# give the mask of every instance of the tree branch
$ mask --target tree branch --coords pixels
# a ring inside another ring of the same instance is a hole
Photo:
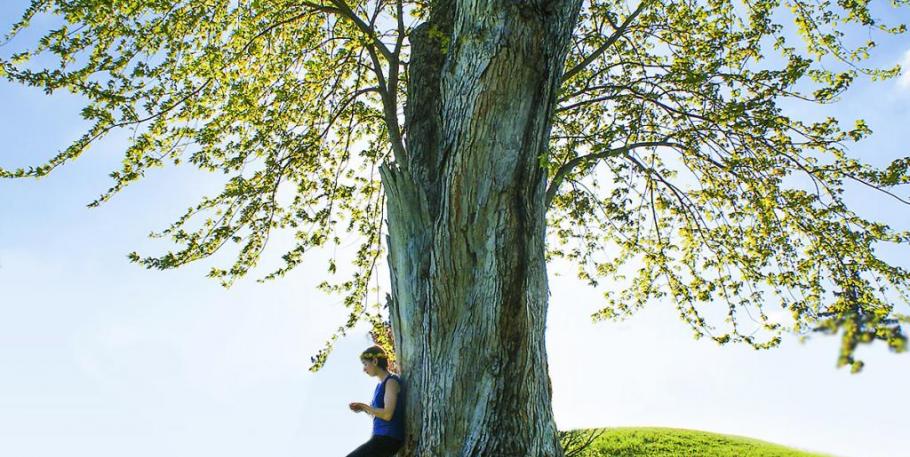
[[[383,104],[383,117],[387,126],[394,156],[396,161],[403,166],[406,164],[406,155],[397,114],[397,96],[399,77],[399,56],[404,33],[400,32],[394,52],[389,50],[376,34],[372,22],[368,23],[358,16],[344,0],[329,0],[334,6],[322,5],[304,0],[302,4],[321,11],[330,12],[349,20],[363,33],[368,37],[370,42],[365,47],[369,55],[373,70],[377,78],[378,88]],[[389,66],[388,80],[385,74],[377,52],[385,58]],[[399,18],[399,29],[403,28],[403,19]],[[403,10],[398,10],[400,15]]]
[[[637,148],[662,146],[679,148],[683,145],[664,140],[662,141],[654,141],[633,143],[598,153],[594,153],[576,157],[559,168],[551,181],[546,193],[545,206],[549,207],[560,185],[564,180],[567,174],[579,165],[583,163],[618,156]]]
[[[642,0],[634,11],[620,24],[606,41],[600,47],[578,64],[564,73],[561,82],[566,82],[583,70],[595,60],[599,57],[623,35],[631,23],[644,9],[648,2],[647,0]]]
[[[395,56],[376,35],[375,29],[356,14],[347,4],[344,0],[330,0],[336,7],[336,11],[342,16],[350,20],[370,39],[377,50],[390,62],[397,60]],[[307,1],[303,4],[309,4]]]

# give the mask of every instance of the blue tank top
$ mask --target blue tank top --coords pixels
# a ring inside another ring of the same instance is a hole
[[[398,383],[400,387],[393,416],[389,421],[383,420],[377,417],[373,417],[373,435],[379,435],[391,437],[400,440],[404,440],[404,401],[403,388],[400,378],[396,375],[389,374],[382,382],[377,385],[371,405],[373,408],[384,408],[385,404],[384,399],[386,382],[390,379],[395,379]]]

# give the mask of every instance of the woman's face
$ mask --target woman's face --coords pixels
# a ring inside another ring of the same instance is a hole
[[[377,362],[373,360],[362,360],[363,368],[363,372],[370,376],[375,376],[377,372],[378,368]]]

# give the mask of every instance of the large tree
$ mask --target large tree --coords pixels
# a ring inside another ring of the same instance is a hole
[[[864,67],[875,42],[906,28],[881,20],[907,0],[874,6],[865,0],[814,1],[646,0],[34,0],[7,37],[20,52],[0,60],[0,76],[50,92],[66,90],[83,96],[89,131],[44,164],[0,173],[7,178],[41,177],[84,153],[93,143],[120,128],[132,132],[122,165],[96,206],[158,166],[183,163],[228,176],[222,193],[201,201],[159,234],[177,243],[171,253],[129,258],[150,268],[175,268],[236,245],[236,261],[209,274],[227,285],[254,267],[273,232],[293,232],[297,244],[283,255],[284,265],[264,278],[276,278],[303,262],[308,249],[338,242],[347,232],[361,236],[352,276],[323,286],[343,294],[351,316],[338,333],[366,319],[378,327],[388,318],[405,381],[409,436],[403,456],[559,456],[543,336],[547,305],[547,259],[562,256],[576,263],[581,278],[610,285],[598,318],[624,318],[652,300],[671,300],[696,335],[763,348],[777,346],[784,331],[841,333],[839,363],[860,370],[856,345],[880,340],[897,352],[907,347],[902,325],[910,321],[893,307],[909,300],[910,272],[881,258],[877,248],[910,244],[910,234],[858,214],[845,204],[844,190],[855,184],[908,204],[899,187],[910,183],[910,157],[876,168],[848,154],[850,144],[871,132],[862,120],[845,129],[837,119],[796,119],[782,104],[835,102],[857,77],[888,79],[900,70]],[[388,299],[374,304],[368,291],[385,252],[390,280]],[[21,36],[35,24],[47,27],[32,44]],[[786,325],[770,316],[769,308],[793,314]],[[323,362],[331,344],[314,359]]]

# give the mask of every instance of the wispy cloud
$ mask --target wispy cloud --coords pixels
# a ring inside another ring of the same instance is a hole
[[[904,89],[910,90],[910,50],[907,50],[904,54],[902,59],[900,63],[901,69],[901,74],[898,81],[899,86]]]

